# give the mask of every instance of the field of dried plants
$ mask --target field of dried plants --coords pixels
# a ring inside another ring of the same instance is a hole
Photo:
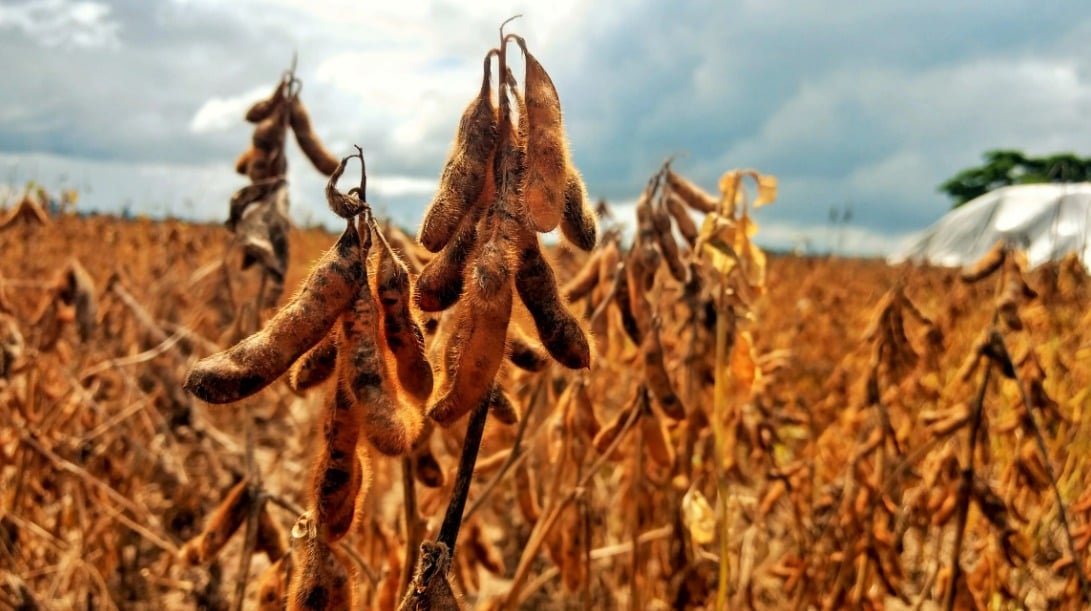
[[[343,233],[291,228],[274,214],[250,231],[244,207],[283,186],[261,173],[232,205],[230,231],[219,225],[41,214],[23,205],[0,222],[0,609],[336,609],[691,609],[1083,609],[1090,603],[1091,474],[1083,458],[1091,442],[1085,410],[1091,391],[1091,286],[1083,266],[1071,258],[1027,272],[1021,254],[998,248],[973,268],[958,270],[887,265],[882,261],[766,255],[754,243],[753,209],[776,199],[776,179],[750,171],[726,172],[715,195],[705,193],[665,163],[649,179],[627,235],[604,203],[593,210],[567,152],[556,91],[522,39],[509,34],[526,61],[521,88],[505,65],[505,47],[487,52],[481,95],[467,107],[434,201],[416,235],[371,217],[362,169],[359,187],[341,192],[362,152],[338,161],[313,141],[315,166],[331,177],[325,197],[346,223]],[[282,148],[291,112],[265,108],[254,123],[279,112],[275,145]],[[260,247],[259,230],[271,232],[280,246]]]

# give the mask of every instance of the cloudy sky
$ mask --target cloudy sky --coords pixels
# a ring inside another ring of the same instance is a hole
[[[920,0],[891,2],[792,0],[660,2],[633,0],[593,3],[574,0],[512,1],[240,0],[0,0],[0,57],[5,58],[0,98],[0,184],[21,185],[28,180],[81,190],[80,208],[222,220],[229,195],[246,180],[232,172],[234,159],[248,145],[251,128],[241,117],[247,107],[268,92],[297,49],[302,93],[320,137],[338,155],[363,145],[369,163],[369,198],[381,211],[415,228],[432,194],[459,115],[479,87],[481,58],[496,43],[498,22],[518,12],[525,16],[509,29],[524,36],[559,88],[574,156],[592,194],[620,205],[631,203],[665,156],[685,151],[674,167],[710,191],[726,169],[751,167],[779,177],[780,200],[759,212],[763,242],[768,246],[827,248],[836,233],[829,228],[830,208],[852,206],[851,226],[843,231],[843,252],[888,253],[904,236],[927,227],[950,206],[936,186],[992,148],[1011,146],[1035,155],[1064,150],[1091,155],[1091,14],[1082,2]],[[332,221],[322,198],[323,181],[291,143],[289,162],[294,218],[303,223]]]

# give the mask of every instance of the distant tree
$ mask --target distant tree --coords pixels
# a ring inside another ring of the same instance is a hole
[[[1027,157],[1022,151],[1001,149],[986,152],[984,165],[963,170],[940,186],[939,190],[950,196],[954,201],[952,208],[956,208],[977,197],[999,187],[1018,184],[1083,182],[1091,179],[1091,158],[1082,158],[1072,153],[1060,153],[1042,157]]]

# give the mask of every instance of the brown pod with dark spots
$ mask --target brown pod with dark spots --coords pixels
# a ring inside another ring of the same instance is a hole
[[[454,304],[461,296],[464,289],[464,278],[466,265],[477,244],[478,236],[478,224],[482,210],[476,208],[464,217],[454,236],[437,256],[424,265],[414,287],[414,300],[419,309],[426,312],[436,312],[445,310]]]
[[[287,595],[292,562],[291,554],[286,554],[267,568],[262,574],[258,582],[258,611],[285,611],[287,604]]]
[[[255,103],[247,110],[245,117],[246,121],[252,123],[259,123],[271,116],[276,109],[280,107],[284,100],[284,89],[285,83],[282,81],[278,83],[276,88],[270,97]]]
[[[689,278],[689,268],[683,263],[679,249],[673,234],[670,214],[666,209],[659,207],[651,210],[651,222],[654,228],[654,236],[662,257],[666,261],[668,269],[673,277],[679,282],[685,284]]]
[[[297,549],[297,556],[293,563],[287,600],[289,611],[329,611],[354,609],[354,580],[344,561],[327,542],[318,537],[309,537]]]
[[[597,241],[597,220],[594,211],[589,204],[585,184],[580,174],[573,166],[569,166],[565,186],[565,201],[562,219],[560,225],[562,235],[572,244],[585,251],[592,251]]]
[[[363,409],[356,401],[344,380],[339,378],[338,383],[330,387],[323,415],[323,434],[324,448],[313,471],[312,494],[320,537],[329,542],[336,542],[347,534],[355,518],[358,498],[365,493],[370,477],[366,475],[356,452],[363,419]]]
[[[455,597],[447,577],[450,566],[450,552],[444,543],[436,541],[425,541],[421,544],[414,575],[407,591],[397,611],[461,611],[462,608]]]
[[[259,391],[284,373],[292,363],[324,337],[354,297],[365,276],[363,261],[360,257],[360,238],[354,223],[350,223],[334,246],[327,251],[314,267],[298,293],[267,324],[262,330],[246,338],[231,348],[199,360],[187,375],[184,388],[205,402],[222,404],[237,401]]]
[[[252,143],[253,147],[270,153],[283,148],[287,129],[286,110],[282,106],[278,106],[271,115],[256,126],[252,135]]]
[[[513,36],[522,50],[525,60],[525,72],[524,91],[527,127],[526,179],[525,188],[526,221],[529,227],[539,232],[553,231],[560,223],[565,204],[565,190],[567,185],[568,169],[571,163],[564,131],[560,101],[555,87],[549,75],[538,61],[527,49],[523,39]]]
[[[504,350],[498,348],[504,345],[511,316],[513,295],[511,262],[501,240],[490,240],[483,247],[477,257],[467,292],[468,299],[460,301],[456,316],[456,333],[450,334],[444,357],[453,362],[439,398],[428,408],[428,416],[442,425],[448,425],[487,399],[488,392],[504,357]]]
[[[566,282],[561,289],[561,293],[566,301],[570,303],[580,299],[590,293],[599,282],[599,263],[602,258],[604,249],[595,250],[573,277]]]
[[[311,124],[309,115],[304,105],[297,97],[293,97],[289,106],[289,123],[295,135],[296,140],[302,150],[318,171],[327,176],[331,175],[337,167],[338,161],[325,147],[314,132]]]
[[[429,252],[439,252],[450,240],[458,227],[461,220],[479,198],[487,178],[487,168],[499,140],[497,112],[491,101],[491,61],[494,50],[486,55],[483,68],[483,78],[479,94],[463,113],[457,130],[453,147],[440,178],[438,190],[423,220],[418,240]]]
[[[645,376],[649,390],[664,414],[674,420],[681,420],[686,417],[685,409],[680,399],[675,392],[665,365],[663,348],[660,340],[659,329],[659,319],[655,316],[646,334],[642,345],[643,359],[645,367]]]
[[[362,409],[362,431],[367,439],[379,452],[391,456],[401,456],[408,453],[420,434],[423,424],[419,410],[400,401],[388,371],[380,340],[380,319],[379,308],[366,276],[358,288],[358,293],[351,306],[342,319],[340,352],[345,359],[339,363],[352,394]],[[365,258],[370,237],[370,228],[365,225],[363,230],[368,236],[364,246]]]
[[[566,368],[581,369],[590,367],[591,350],[587,337],[575,316],[569,311],[566,304],[561,300],[553,270],[542,254],[537,236],[522,228],[520,239],[521,250],[519,267],[515,278],[515,282],[520,298],[531,314],[538,332],[539,338],[550,355]]]
[[[410,309],[411,286],[409,272],[405,264],[379,233],[378,262],[375,277],[379,302],[382,309],[382,322],[385,341],[396,361],[397,378],[400,386],[420,406],[427,400],[433,390],[433,372],[425,354],[424,336]]]
[[[251,499],[248,479],[243,479],[231,488],[212,515],[203,531],[196,537],[187,542],[179,552],[182,559],[192,565],[202,564],[211,561],[243,523],[249,514]]]
[[[692,248],[695,244],[699,233],[698,227],[686,208],[681,199],[673,192],[669,192],[665,200],[666,207],[683,237]]]
[[[301,393],[329,379],[336,369],[337,348],[336,333],[331,331],[292,365],[289,371],[288,385],[295,393]]]
[[[548,357],[536,347],[532,346],[528,338],[519,330],[512,325],[509,330],[507,355],[510,362],[517,367],[526,371],[537,372],[545,368],[548,364]]]
[[[666,174],[667,180],[672,192],[677,193],[680,199],[691,208],[702,213],[710,213],[716,210],[718,206],[718,200],[687,179],[668,170]]]

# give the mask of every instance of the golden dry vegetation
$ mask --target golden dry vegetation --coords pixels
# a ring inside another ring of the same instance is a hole
[[[521,37],[501,35],[501,47],[486,52],[481,92],[466,109],[418,239],[371,216],[363,168],[358,186],[343,193],[336,184],[358,153],[336,162],[313,140],[330,208],[346,221],[343,232],[303,231],[276,220],[245,229],[104,217],[49,216],[30,203],[0,219],[0,602],[7,608],[736,609],[867,609],[1086,608],[1091,521],[1085,409],[1089,395],[1088,277],[1074,257],[1028,272],[1020,254],[998,247],[973,269],[957,270],[888,265],[880,261],[767,255],[754,244],[753,210],[776,200],[776,179],[750,170],[725,172],[716,194],[707,194],[665,162],[650,178],[636,206],[632,236],[620,231],[604,203],[594,211],[567,148],[557,91]],[[505,63],[507,42],[518,44],[527,65],[522,88]],[[280,151],[288,127],[307,126],[282,110],[273,147]],[[230,218],[245,219],[250,201],[238,200]],[[556,228],[559,240],[546,246],[538,235]],[[288,248],[268,246],[283,229]]]

